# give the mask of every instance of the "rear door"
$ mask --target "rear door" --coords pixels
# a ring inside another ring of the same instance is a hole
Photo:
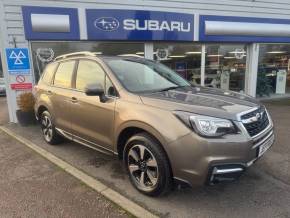
[[[76,62],[75,60],[65,61],[60,63],[58,67],[54,76],[53,82],[50,90],[47,91],[50,96],[51,102],[53,110],[52,113],[56,127],[68,134],[71,132],[71,120],[72,114],[71,107],[72,83],[72,78],[75,70]]]
[[[115,105],[116,98],[114,89],[115,89],[110,80],[103,69],[100,64],[93,60],[81,59],[79,61],[76,73],[75,86],[75,90],[71,97],[75,100],[71,103],[71,107],[73,114],[71,117],[72,123],[72,131],[74,139],[90,145],[92,146],[101,147],[106,150],[113,150],[112,146],[113,142],[114,121]],[[102,103],[98,96],[87,96],[84,92],[86,85],[94,83],[98,83],[102,85],[108,98],[106,102]]]

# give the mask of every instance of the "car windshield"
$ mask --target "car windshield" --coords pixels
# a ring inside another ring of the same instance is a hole
[[[125,88],[131,92],[139,93],[146,92],[150,92],[165,91],[170,89],[174,89],[179,87],[190,86],[190,83],[185,80],[172,70],[164,65],[156,62],[144,59],[107,59],[106,62],[116,76]]]

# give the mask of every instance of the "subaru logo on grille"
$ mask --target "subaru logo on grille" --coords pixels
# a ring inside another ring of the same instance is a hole
[[[257,120],[261,119],[263,115],[263,112],[259,113],[257,113],[255,117],[256,117]]]
[[[119,22],[116,18],[110,17],[103,17],[96,19],[94,22],[95,27],[101,30],[106,31],[113,31],[117,30],[119,26]]]

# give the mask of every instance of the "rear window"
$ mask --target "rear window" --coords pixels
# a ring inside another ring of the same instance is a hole
[[[48,65],[47,65],[43,73],[42,82],[47,83],[45,84],[50,84],[54,73],[58,64],[59,63],[52,63]]]
[[[68,61],[60,63],[55,74],[54,81],[54,85],[60,87],[67,88],[71,88],[71,84],[73,72],[74,71],[75,61]]]

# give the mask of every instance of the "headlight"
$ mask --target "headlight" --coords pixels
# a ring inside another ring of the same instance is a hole
[[[188,127],[192,128],[195,132],[202,136],[209,137],[219,137],[224,135],[229,134],[237,133],[237,130],[232,121],[225,119],[206,116],[193,114],[187,112],[177,111],[176,110],[175,114],[181,121],[185,123]]]

